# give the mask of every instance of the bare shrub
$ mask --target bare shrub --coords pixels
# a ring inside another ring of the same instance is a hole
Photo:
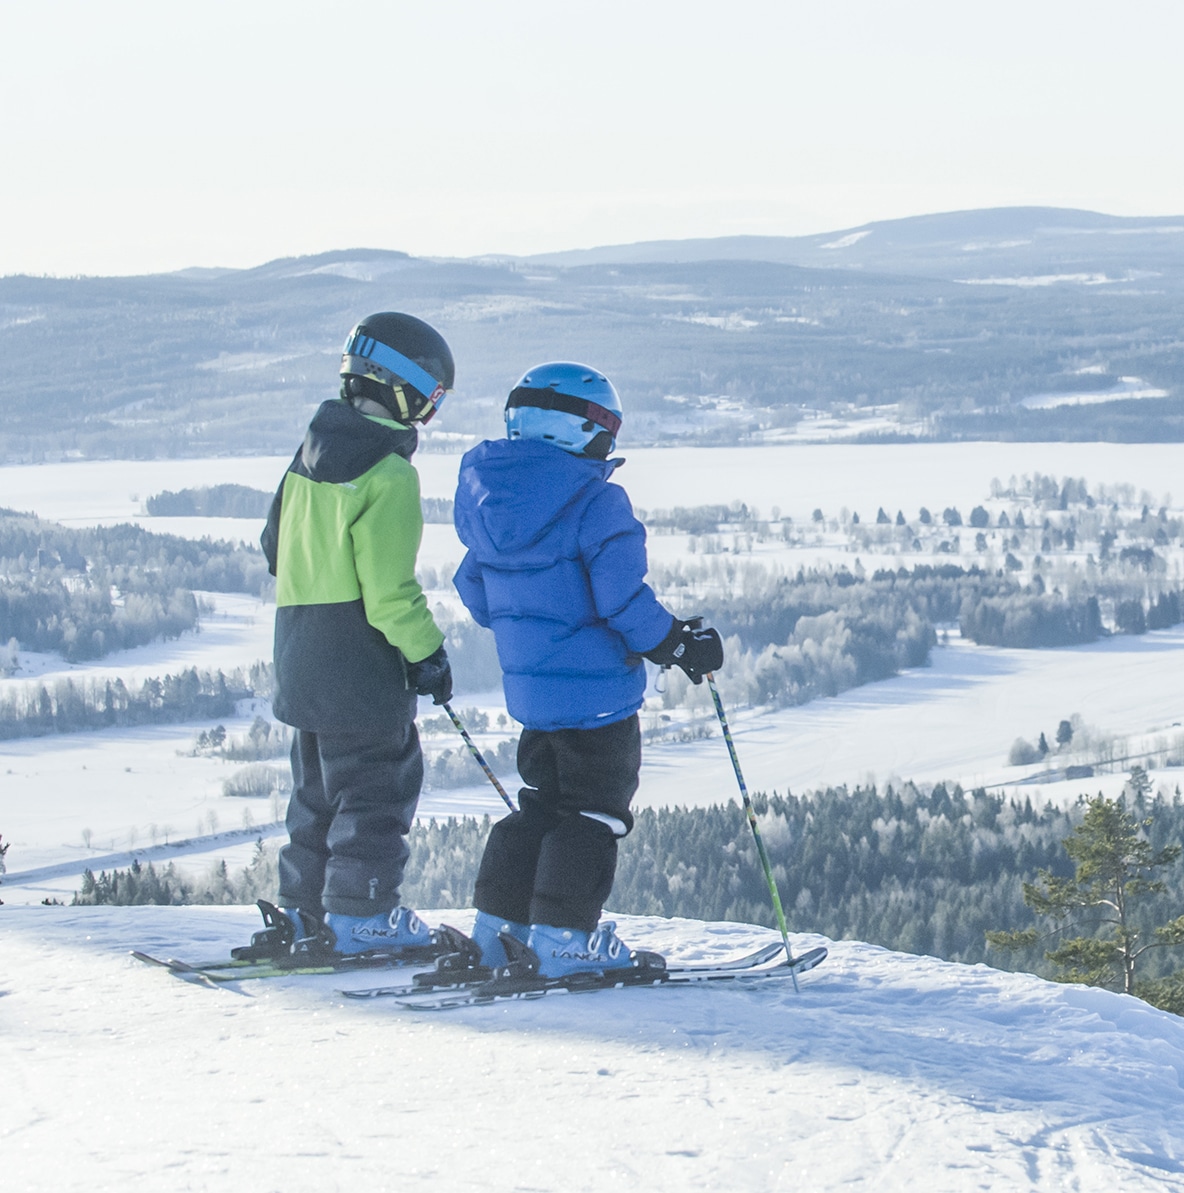
[[[238,798],[268,798],[275,794],[286,793],[290,785],[289,777],[279,770],[262,763],[254,763],[237,771],[229,778],[223,782],[223,796]]]

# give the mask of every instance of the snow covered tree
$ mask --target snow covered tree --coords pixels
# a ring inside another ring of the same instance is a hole
[[[1071,722],[1067,720],[1062,720],[1059,724],[1056,733],[1056,741],[1059,748],[1064,749],[1071,743],[1074,731]]]
[[[1041,757],[1040,752],[1032,743],[1021,737],[1014,740],[1008,755],[1008,766],[1024,766],[1033,764],[1039,761]]]
[[[1167,885],[1155,874],[1179,860],[1182,847],[1170,844],[1156,851],[1145,836],[1153,818],[1138,820],[1128,812],[1124,800],[1110,800],[1101,795],[1087,800],[1085,817],[1063,844],[1075,866],[1074,876],[1063,878],[1041,869],[1037,883],[1023,883],[1024,902],[1038,915],[1052,919],[1054,927],[1043,938],[1037,929],[986,933],[991,946],[1007,950],[1029,949],[1048,936],[1061,937],[1061,942],[1044,955],[1056,967],[1058,980],[1105,987],[1120,979],[1123,992],[1136,994],[1136,963],[1147,950],[1184,944],[1184,914],[1154,929],[1147,940],[1133,922],[1134,905],[1141,897],[1162,893]],[[1087,928],[1091,932],[1066,938],[1062,934]]]

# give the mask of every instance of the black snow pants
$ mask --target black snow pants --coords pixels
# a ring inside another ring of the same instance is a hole
[[[496,917],[524,924],[545,924],[588,931],[595,929],[615,876],[618,839],[634,826],[629,804],[638,787],[641,752],[639,720],[635,715],[595,729],[523,730],[518,747],[518,771],[527,785],[519,793],[520,811],[505,817],[492,828],[476,881],[475,904],[478,909]],[[610,824],[586,814],[593,813],[618,823]]]
[[[399,890],[409,853],[407,842],[423,780],[423,762],[412,707],[406,720],[392,729],[323,733],[296,729],[291,756],[294,787],[285,822],[291,840],[279,853],[279,905],[297,908],[318,917],[324,911],[361,917],[390,912],[399,902]]]

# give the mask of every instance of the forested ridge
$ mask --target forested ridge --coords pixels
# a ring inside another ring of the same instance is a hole
[[[1043,870],[1067,879],[1074,871],[1063,844],[1084,815],[1086,794],[1067,809],[941,783],[928,787],[906,783],[899,787],[833,787],[806,795],[754,795],[759,822],[791,930],[862,941],[954,961],[1044,972],[1043,943],[1025,953],[1003,953],[987,947],[986,931],[1031,928],[1037,920],[1023,900],[1023,885]],[[776,925],[747,819],[735,802],[708,808],[637,809],[635,827],[622,844],[609,911]],[[417,821],[409,837],[411,855],[401,896],[409,906],[428,908],[471,907],[474,882],[491,817]],[[151,883],[109,875],[87,880],[80,902],[247,902],[275,888],[275,853],[263,850],[249,871],[233,881],[221,866],[213,883],[184,877],[168,867],[165,895],[154,871]],[[1150,821],[1146,835],[1155,849],[1184,838],[1184,804],[1176,787],[1175,794],[1130,800],[1131,812]],[[1164,874],[1166,889],[1141,906],[1136,925],[1148,933],[1152,924],[1179,914],[1184,902],[1183,863]],[[1182,950],[1165,949],[1147,958],[1148,978],[1180,970]]]
[[[1104,624],[1098,595],[1103,584],[1082,579],[1075,587],[1050,592],[1039,577],[1025,584],[1007,572],[951,562],[878,570],[868,576],[842,568],[800,570],[792,576],[755,565],[741,565],[727,558],[654,569],[652,581],[660,596],[683,614],[699,613],[725,637],[727,663],[720,680],[731,703],[795,705],[894,675],[902,669],[926,665],[940,627],[958,623],[962,636],[981,645],[1027,648],[1046,648],[1093,641],[1109,633],[1141,633],[1179,623],[1181,594],[1165,582],[1149,592],[1146,578],[1105,583],[1115,622],[1113,630]],[[676,706],[695,696],[681,676],[672,673],[667,686],[666,707]]]
[[[802,796],[755,796],[759,822],[792,931],[816,931],[835,939],[857,939],[899,950],[1006,968],[1041,969],[1042,949],[1010,957],[987,949],[986,930],[1030,927],[1036,920],[1023,899],[1022,885],[1042,870],[1069,877],[1074,869],[1062,845],[1083,813],[1085,797],[1069,810],[1007,798],[982,790],[967,792],[957,785],[916,786],[908,782],[900,787],[835,787]],[[776,925],[748,823],[735,802],[706,808],[640,809],[631,835],[622,843],[611,911]],[[404,897],[421,906],[468,906],[489,819],[469,819],[416,824]],[[1133,802],[1137,815],[1152,818],[1148,834],[1155,848],[1184,837],[1184,804],[1178,795]],[[1184,906],[1184,864],[1167,874],[1168,889],[1141,912],[1148,923]],[[1150,975],[1179,968],[1181,960],[1167,950],[1148,964]]]
[[[239,484],[219,484],[176,491],[165,490],[146,499],[145,508],[149,516],[181,516],[226,517],[264,520],[267,514],[274,494]]]
[[[121,678],[60,678],[48,683],[31,682],[0,691],[0,741],[125,726],[223,719],[233,716],[238,701],[256,695],[269,695],[272,682],[271,664],[257,663],[247,671],[199,671],[195,668],[147,678],[140,682],[126,682]]]
[[[199,613],[194,591],[264,594],[272,584],[260,549],[211,539],[195,540],[147,531],[129,524],[106,527],[72,528],[12,510],[0,509],[0,644],[15,639],[24,650],[60,653],[69,662],[80,662],[158,639],[176,637],[196,625]]]

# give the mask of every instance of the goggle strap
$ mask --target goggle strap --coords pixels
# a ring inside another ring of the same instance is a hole
[[[343,355],[359,357],[377,363],[416,389],[430,401],[435,391],[442,388],[437,380],[418,364],[393,348],[361,333],[354,333],[346,343]]]
[[[618,414],[590,400],[563,394],[551,389],[538,389],[527,387],[517,387],[509,394],[505,410],[527,407],[558,411],[574,415],[604,428],[615,438],[622,424],[622,419]]]

